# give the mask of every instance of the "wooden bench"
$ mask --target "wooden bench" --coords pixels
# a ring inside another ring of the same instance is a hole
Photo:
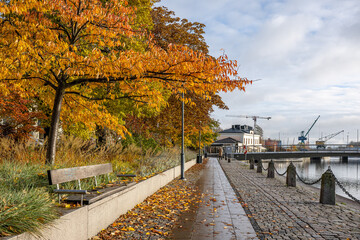
[[[48,175],[49,185],[53,185],[56,184],[56,188],[53,192],[58,194],[59,202],[60,203],[62,194],[74,194],[81,195],[80,202],[82,207],[84,200],[84,195],[89,194],[89,190],[83,190],[81,186],[81,179],[85,179],[87,178],[94,177],[95,185],[97,188],[98,186],[97,176],[107,174],[108,179],[110,182],[109,174],[113,172],[112,166],[112,163],[102,164],[69,168],[50,170],[47,171]],[[60,189],[60,184],[63,183],[69,182],[72,181],[78,181],[78,189]],[[136,177],[136,175],[132,174],[117,174],[117,177]],[[112,188],[111,191],[107,191],[106,197],[108,195],[121,190],[122,189],[116,188]],[[102,198],[106,196],[104,196],[102,196],[90,201],[88,199],[87,203],[93,202]]]

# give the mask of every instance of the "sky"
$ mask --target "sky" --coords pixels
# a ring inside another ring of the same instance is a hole
[[[212,115],[213,119],[219,120],[222,129],[230,128],[234,124],[245,124],[253,126],[252,118],[229,117],[225,115],[238,115],[271,117],[270,120],[258,119],[257,124],[264,130],[264,138],[280,139],[285,144],[297,143],[300,132],[308,130],[319,114],[320,118],[309,133],[310,144],[315,142],[318,138],[343,130],[345,131],[327,142],[330,143],[343,143],[360,140],[360,80],[360,0],[220,0],[164,0],[156,5],[165,6],[179,17],[206,24],[205,38],[212,56],[218,57],[225,51],[229,58],[238,62],[240,76],[252,80],[261,79],[246,87],[246,92],[237,91],[220,94],[230,110],[216,109]]]

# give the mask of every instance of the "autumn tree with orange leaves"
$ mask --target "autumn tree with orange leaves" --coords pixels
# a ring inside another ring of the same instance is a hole
[[[8,89],[10,92],[10,94],[5,95],[0,92],[0,137],[6,137],[12,139],[17,142],[21,142],[30,138],[29,132],[36,131],[42,131],[42,130],[37,123],[39,120],[43,120],[47,117],[43,113],[36,108],[36,104],[33,100],[24,98],[21,96],[21,92],[19,92],[10,85]]]
[[[158,115],[144,118],[129,118],[127,123],[133,132],[147,136],[155,139],[164,146],[172,146],[176,143],[180,144],[181,138],[181,100],[176,95],[172,95],[168,100],[168,104]],[[193,148],[198,148],[198,133],[201,128],[203,141],[202,145],[210,144],[215,137],[212,127],[216,127],[216,122],[209,116],[213,111],[213,107],[216,106],[222,109],[227,109],[227,107],[218,95],[214,95],[208,99],[204,99],[200,96],[195,95],[191,93],[187,93],[184,98],[190,98],[193,104],[187,104],[185,108],[184,117],[185,122],[184,126],[185,144]]]
[[[178,17],[176,17],[174,12],[163,6],[159,7],[154,7],[151,12],[153,23],[152,34],[154,35],[154,39],[157,45],[166,50],[170,43],[175,44],[185,45],[195,51],[200,51],[208,55],[208,46],[205,41],[204,35],[205,31],[205,25],[201,23],[197,22],[191,22],[186,19],[182,19]]]
[[[153,23],[152,33],[154,36],[155,44],[167,51],[169,45],[173,44],[184,45],[189,47],[195,51],[199,51],[206,54],[208,53],[208,47],[203,36],[205,25],[197,22],[191,22],[186,19],[177,18],[174,12],[169,10],[165,7],[154,7],[151,12]],[[140,117],[135,116],[130,112],[126,120],[126,124],[132,133],[141,138],[146,137],[155,139],[164,146],[171,146],[176,143],[180,143],[181,137],[181,103],[180,94],[172,94],[167,103],[166,107],[161,110],[159,114],[151,116],[147,115]],[[223,109],[228,109],[217,93],[212,93],[210,97],[202,97],[191,92],[187,92],[186,98],[190,99],[191,103],[185,106],[185,141],[186,145],[194,148],[198,148],[199,136],[199,129],[202,133],[202,144],[209,144],[216,138],[216,134],[213,129],[218,124],[209,116],[213,111],[214,106]]]
[[[55,164],[56,142],[60,119],[64,125],[75,122],[82,122],[90,129],[95,129],[96,123],[114,130],[122,136],[127,132],[122,119],[109,113],[104,105],[105,101],[124,99],[132,99],[136,107],[145,104],[158,111],[166,101],[165,93],[191,92],[197,95],[206,97],[218,91],[231,91],[237,88],[242,90],[248,81],[237,76],[237,62],[228,60],[225,55],[215,59],[200,52],[196,52],[185,46],[172,45],[166,51],[154,45],[147,35],[138,29],[134,30],[132,24],[136,18],[135,10],[124,1],[112,0],[76,0],[72,1],[60,0],[28,0],[24,1],[0,1],[0,88],[4,94],[12,94],[6,89],[9,83],[14,84],[27,97],[35,96],[52,107],[50,132],[46,157],[46,164]],[[141,40],[146,43],[146,51],[136,51],[126,47],[132,39]]]

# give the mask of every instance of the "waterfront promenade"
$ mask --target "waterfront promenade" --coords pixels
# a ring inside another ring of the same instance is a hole
[[[360,239],[360,204],[350,204],[324,205],[319,203],[319,190],[314,190],[300,186],[296,187],[286,187],[284,178],[278,176],[274,179],[267,178],[265,174],[256,173],[256,170],[250,170],[248,165],[238,161],[229,162],[222,160],[220,163],[233,187],[234,187],[246,212],[250,218],[255,230],[256,230],[260,239]]]
[[[219,164],[215,158],[210,158],[202,172],[200,178],[197,182],[197,185],[203,196],[202,200],[197,209],[195,214],[191,213],[184,215],[180,221],[181,223],[181,228],[176,227],[173,231],[173,238],[176,239],[209,240],[213,239],[224,240],[243,240],[258,239],[257,235],[252,226],[236,195]]]

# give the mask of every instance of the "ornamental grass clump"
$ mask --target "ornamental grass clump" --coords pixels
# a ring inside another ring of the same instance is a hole
[[[46,176],[44,173],[44,168],[39,165],[31,164],[21,164],[13,162],[5,161],[0,166],[0,236],[6,236],[24,232],[39,233],[39,229],[55,219],[58,218],[58,214],[52,201],[47,188],[47,183]]]
[[[139,165],[137,169],[139,175],[144,176],[150,175],[164,171],[174,167],[180,164],[180,147],[174,147],[172,148],[166,148],[162,151],[155,154],[148,154],[144,156],[137,161]],[[185,151],[185,161],[190,160],[196,158],[196,153],[193,151]]]

